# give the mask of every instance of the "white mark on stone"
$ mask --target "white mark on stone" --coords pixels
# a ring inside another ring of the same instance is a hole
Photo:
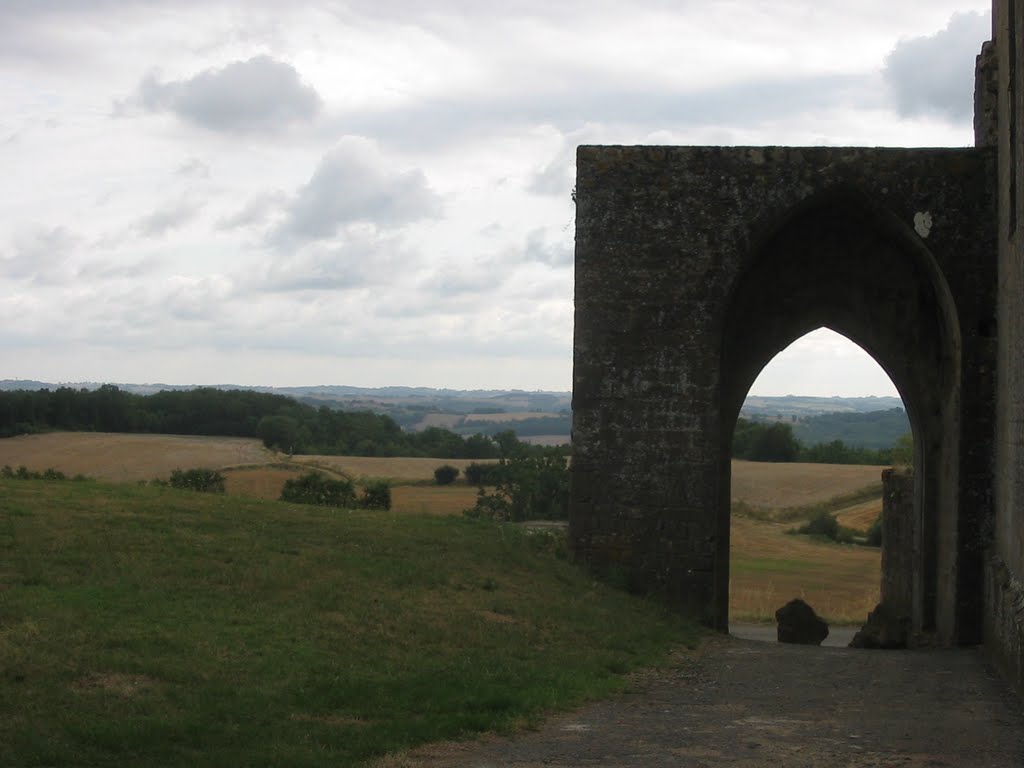
[[[926,238],[929,236],[933,223],[931,213],[926,211],[924,212],[919,212],[914,215],[914,226],[915,230],[922,238]]]

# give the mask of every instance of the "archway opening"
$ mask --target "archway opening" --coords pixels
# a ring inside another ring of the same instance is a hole
[[[775,611],[794,598],[805,600],[830,626],[829,644],[845,645],[879,601],[881,552],[882,470],[894,466],[907,467],[913,463],[912,426],[902,399],[889,375],[868,353],[844,336],[824,327],[806,333],[772,358],[751,385],[735,427],[732,440],[729,609],[733,634],[768,640],[775,640]]]

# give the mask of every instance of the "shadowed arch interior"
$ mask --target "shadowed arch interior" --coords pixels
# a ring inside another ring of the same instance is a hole
[[[728,555],[731,440],[741,405],[756,376],[777,353],[812,329],[826,326],[850,339],[866,350],[892,379],[906,405],[916,441],[915,511],[921,532],[918,582],[914,601],[915,623],[926,630],[934,629],[937,621],[953,622],[953,616],[938,616],[937,581],[949,577],[952,564],[942,560],[937,545],[942,536],[946,548],[955,549],[956,451],[959,413],[960,341],[957,315],[945,279],[919,236],[867,202],[855,189],[831,190],[797,206],[793,214],[755,249],[737,280],[725,314],[722,347],[721,491],[720,562],[727,562]],[[728,611],[728,571],[717,574],[719,611]]]

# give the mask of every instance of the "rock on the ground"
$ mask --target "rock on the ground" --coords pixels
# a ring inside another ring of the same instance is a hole
[[[797,597],[776,611],[775,616],[778,624],[777,633],[778,642],[811,645],[820,645],[830,632],[827,623],[817,615],[811,606]]]
[[[899,614],[884,603],[879,603],[876,607],[868,616],[867,622],[849,643],[849,647],[855,648],[878,649],[891,649],[906,648],[908,641],[909,617]]]

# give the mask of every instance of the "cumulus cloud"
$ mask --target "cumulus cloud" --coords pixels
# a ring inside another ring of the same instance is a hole
[[[61,226],[55,227],[39,227],[17,233],[13,238],[12,246],[7,255],[0,257],[0,277],[17,280],[26,280],[41,284],[65,283],[72,275],[73,271],[69,264],[69,260],[80,243],[80,239],[66,228]]]
[[[135,230],[144,237],[160,237],[171,231],[181,227],[196,217],[202,207],[200,203],[187,199],[182,199],[162,207],[139,219],[135,225]]]
[[[316,243],[286,256],[277,254],[260,269],[255,270],[245,282],[245,287],[257,291],[275,293],[314,291],[348,291],[374,285],[386,285],[393,289],[401,280],[403,273],[413,270],[418,258],[398,237],[364,231],[351,234],[329,245]]]
[[[208,69],[186,80],[161,82],[154,74],[145,77],[138,88],[134,101],[151,112],[171,112],[181,119],[214,131],[236,133],[275,131],[292,123],[312,121],[322,109],[322,101],[315,89],[305,83],[292,65],[265,55],[259,55],[244,61],[237,61],[218,69]]]
[[[553,267],[564,267],[572,264],[574,260],[574,251],[570,242],[549,242],[543,229],[532,230],[527,236],[523,254],[527,261],[537,262]]]
[[[931,35],[901,40],[886,58],[883,73],[901,114],[909,117],[935,115],[956,122],[970,120],[973,108],[974,62],[982,43],[991,35],[991,20],[989,14],[971,12],[953,14],[945,28]]]
[[[259,194],[251,198],[237,211],[220,219],[217,224],[217,229],[224,231],[262,225],[287,203],[286,194],[278,189]]]
[[[379,229],[394,228],[419,220],[440,215],[441,199],[430,187],[422,170],[398,170],[390,167],[371,141],[355,137],[346,137],[324,156],[308,182],[299,189],[288,208],[285,219],[272,235],[272,241],[283,245],[328,239],[334,236],[347,224],[368,223]]]

